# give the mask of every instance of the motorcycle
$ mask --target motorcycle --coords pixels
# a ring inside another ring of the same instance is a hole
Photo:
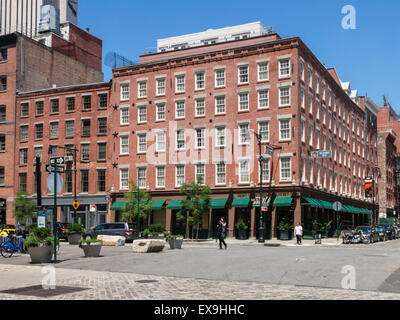
[[[354,232],[351,240],[351,243],[358,243],[362,242],[362,236],[361,232],[355,232],[355,234]]]
[[[351,233],[345,233],[343,236],[343,244],[350,244],[352,242],[353,234]]]

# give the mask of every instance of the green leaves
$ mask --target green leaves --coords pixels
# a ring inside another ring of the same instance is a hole
[[[146,218],[152,213],[151,206],[152,203],[150,195],[145,191],[138,188],[133,180],[129,180],[130,187],[130,191],[125,193],[124,196],[126,203],[125,207],[122,212],[122,220],[125,222],[133,222],[137,219],[138,207],[138,197],[139,199],[139,212],[140,218]]]
[[[26,220],[29,218],[35,218],[36,216],[36,204],[29,198],[29,194],[25,192],[18,192],[15,199],[14,200],[14,213],[13,217],[22,225],[26,225]]]

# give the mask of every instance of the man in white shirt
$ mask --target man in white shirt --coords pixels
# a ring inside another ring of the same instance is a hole
[[[295,233],[297,240],[297,244],[300,245],[302,244],[303,229],[301,225],[301,223],[299,223],[295,228]]]

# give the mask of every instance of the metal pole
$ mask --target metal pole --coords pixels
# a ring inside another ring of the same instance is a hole
[[[263,213],[262,209],[263,195],[263,162],[261,140],[261,135],[257,135],[258,142],[259,146],[259,154],[260,160],[259,158],[260,164],[260,219],[259,238],[259,243],[264,243],[265,241],[264,235],[263,220]]]
[[[137,226],[138,234],[138,238],[140,238],[140,190],[138,185],[137,187],[137,191],[138,189],[137,194]]]
[[[56,241],[57,243],[57,228],[56,224],[57,220],[57,162],[55,158],[54,160],[54,165],[53,163],[54,171],[54,200],[53,219],[53,227],[54,241],[53,245],[54,253],[54,264],[58,263],[57,262]]]
[[[74,146],[74,201],[78,200],[77,199],[77,190],[76,186],[77,182],[77,171],[76,160],[76,156],[77,150],[75,144]],[[72,221],[73,219],[73,223],[75,223],[76,215],[77,213],[75,207],[74,208],[74,215]]]

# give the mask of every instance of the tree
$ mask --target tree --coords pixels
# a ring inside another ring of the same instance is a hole
[[[208,186],[203,185],[202,177],[198,177],[197,182],[193,182],[189,184],[183,184],[181,187],[180,192],[186,195],[188,199],[182,200],[182,209],[177,213],[177,217],[178,221],[182,221],[187,217],[187,224],[192,226],[192,240],[194,237],[194,230],[196,227],[196,240],[198,240],[199,232],[201,226],[202,218],[203,214],[209,212],[209,206],[211,190]],[[189,215],[187,216],[187,212]]]
[[[125,207],[122,211],[122,220],[125,222],[130,222],[132,223],[137,220],[138,204],[138,188],[133,180],[129,180],[130,191],[125,193],[124,196],[126,203]],[[139,188],[139,215],[141,219],[146,218],[152,213],[151,206],[152,203],[150,194],[147,192]],[[146,199],[148,201],[142,201]]]
[[[20,224],[25,225],[27,221],[26,220],[30,218],[32,219],[36,217],[37,208],[35,203],[29,198],[29,194],[25,192],[18,192],[15,199],[14,200],[14,211],[13,209],[14,214],[13,216]]]

